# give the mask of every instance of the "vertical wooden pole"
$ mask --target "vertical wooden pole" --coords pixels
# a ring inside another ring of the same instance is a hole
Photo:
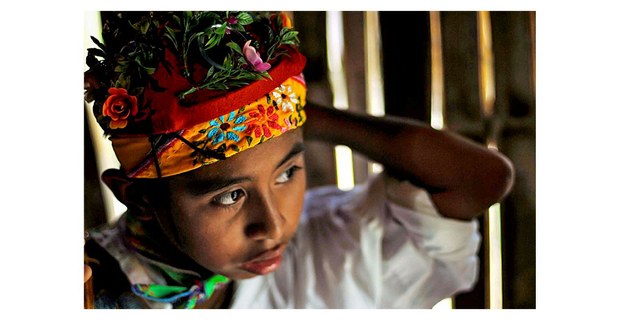
[[[334,107],[341,110],[346,110],[349,108],[347,84],[343,61],[344,49],[343,12],[327,12],[326,23],[327,35],[327,48],[329,79],[332,87]],[[354,179],[353,160],[352,150],[349,147],[342,145],[335,146],[336,178],[338,188],[342,190],[349,190],[353,188],[355,183]]]
[[[443,129],[445,125],[444,114],[445,110],[444,95],[444,82],[443,59],[442,44],[440,12],[433,11],[428,14],[430,14],[430,27],[431,49],[431,112],[430,123],[433,128],[438,129]]]
[[[497,149],[497,131],[493,126],[495,113],[495,88],[494,61],[492,45],[492,34],[490,14],[488,11],[481,11],[477,13],[478,37],[479,92],[481,109],[486,130],[485,131],[487,147]],[[503,291],[501,249],[501,212],[499,204],[495,204],[486,211],[484,222],[487,232],[484,242],[488,260],[486,267],[487,290],[485,306],[490,309],[501,309],[503,306]]]

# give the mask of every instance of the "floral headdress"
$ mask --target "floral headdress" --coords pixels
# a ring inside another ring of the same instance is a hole
[[[284,14],[256,15],[246,12],[120,12],[110,14],[103,24],[102,42],[91,36],[97,47],[89,49],[86,60],[89,70],[85,72],[85,101],[94,102],[93,110],[99,124],[110,138],[121,165],[130,177],[154,178],[178,174],[228,157],[304,124],[305,84],[301,73],[305,64],[305,58],[297,49],[299,41],[289,19]]]

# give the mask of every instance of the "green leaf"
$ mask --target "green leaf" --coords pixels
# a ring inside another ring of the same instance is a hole
[[[242,50],[238,44],[232,41],[231,41],[226,44],[226,45],[232,49],[236,52],[242,55],[243,57],[243,53]]]
[[[165,28],[166,32],[165,34],[167,34],[171,37],[173,38],[176,38],[176,33],[179,31],[177,30],[176,30],[166,25],[164,28]],[[176,41],[176,39],[175,39],[175,43]]]
[[[240,151],[237,145],[233,144],[231,144],[230,147],[233,151],[238,152]]]
[[[259,74],[262,80],[263,79],[267,79],[272,80],[271,76],[270,75],[267,71],[265,71]]]
[[[147,20],[142,23],[140,30],[143,35],[146,34],[150,26],[150,22],[151,21]]]
[[[251,136],[247,136],[247,140],[248,146],[250,146],[253,140],[253,137]]]
[[[194,34],[189,38],[188,45],[188,46],[198,37],[203,35],[205,33],[203,32],[199,32]]]
[[[144,90],[144,87],[139,87],[132,89],[130,93],[131,95],[138,96],[142,94]]]
[[[102,50],[98,48],[90,48],[86,50],[88,51],[88,53],[93,55],[105,58],[106,56],[105,52]]]
[[[243,25],[247,25],[252,23],[253,21],[253,17],[252,19],[251,15],[246,12],[242,12],[237,15],[238,23],[238,24]]]
[[[150,75],[154,74],[154,73],[156,70],[156,68],[152,67],[144,67],[143,65],[143,69]]]
[[[195,92],[198,90],[196,87],[192,87],[192,88],[186,91],[181,93],[180,95],[179,93],[179,99],[181,99],[181,100],[185,98],[185,96],[186,96]]]
[[[205,45],[205,49],[210,49],[218,44],[220,40],[221,36],[216,34],[216,35],[211,36]]]
[[[176,51],[177,50],[178,52],[178,46],[175,38],[168,33],[164,33],[164,37],[168,38],[171,42],[173,45]]]
[[[219,27],[215,30],[215,33],[221,36],[223,36],[225,34],[226,30],[227,23],[226,22],[224,23]]]
[[[128,21],[128,22],[133,29],[137,31],[138,30],[140,29],[140,22],[137,22],[132,24],[132,23]]]
[[[290,31],[286,33],[285,33],[282,38],[281,42],[283,43],[292,41],[297,39],[298,31]]]
[[[126,77],[124,73],[121,73],[121,74],[115,84],[115,87],[127,88],[128,86],[128,76]]]
[[[214,33],[214,29],[210,28],[209,28],[204,31],[208,38],[211,38],[212,37]]]
[[[106,48],[105,47],[99,40],[92,36],[90,37],[93,42],[100,48],[105,51]]]
[[[226,56],[223,62],[223,67],[226,69],[230,69],[232,66],[232,62],[230,58],[230,56]]]
[[[176,25],[180,25],[182,24],[181,21],[180,17],[176,16],[178,15],[173,15],[173,20],[178,24]]]

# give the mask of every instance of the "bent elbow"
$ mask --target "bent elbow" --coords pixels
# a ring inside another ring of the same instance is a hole
[[[487,189],[490,192],[487,196],[490,201],[489,206],[501,201],[510,193],[514,184],[515,176],[515,170],[512,161],[502,154],[496,151],[494,155],[495,160],[491,171],[488,178],[489,178],[491,187]]]

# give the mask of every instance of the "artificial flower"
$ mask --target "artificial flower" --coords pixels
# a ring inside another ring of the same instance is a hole
[[[282,27],[289,28],[293,27],[292,26],[292,23],[290,19],[287,15],[283,13],[278,13],[280,14],[273,14],[270,18],[272,25],[274,24],[274,20],[277,19],[278,15],[280,18],[282,23]]]
[[[102,113],[103,115],[111,118],[109,125],[110,129],[118,129],[125,128],[128,123],[128,118],[131,116],[135,116],[138,112],[137,98],[135,96],[129,95],[126,89],[122,88],[109,88],[108,93],[110,94],[104,103]]]
[[[234,16],[231,16],[227,18],[226,21],[229,25],[234,25],[238,23],[238,18]]]
[[[257,52],[255,48],[250,45],[251,40],[248,40],[245,44],[243,48],[243,52],[246,59],[254,68],[257,72],[263,72],[268,70],[272,67],[269,63],[263,62],[260,56]]]

